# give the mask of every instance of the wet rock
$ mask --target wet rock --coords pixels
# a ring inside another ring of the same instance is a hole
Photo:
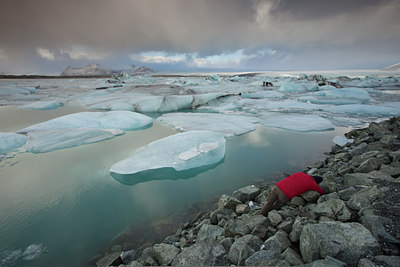
[[[325,222],[324,222],[317,224],[309,224],[304,227],[300,237],[300,250],[304,260],[309,263],[313,262],[315,260],[329,256],[333,257],[350,265],[355,265],[365,255],[370,252],[378,254],[381,250],[380,245],[373,235],[362,225],[358,223]]]
[[[190,247],[184,248],[182,252],[178,254],[171,264],[173,266],[207,266],[224,265],[228,265],[229,263],[225,257],[226,251],[222,245],[218,242],[212,239],[208,238],[200,241]]]
[[[246,235],[242,237],[237,239],[232,245],[229,252],[228,257],[231,263],[238,265],[242,265],[246,262],[244,261],[256,252],[260,250],[261,246],[263,243],[261,239],[255,236],[251,235]]]
[[[236,198],[241,202],[244,203],[247,201],[254,200],[255,197],[260,193],[260,189],[257,187],[253,185],[250,185],[243,188],[237,190],[233,192],[232,196]]]

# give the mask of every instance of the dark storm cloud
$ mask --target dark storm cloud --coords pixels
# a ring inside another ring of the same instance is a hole
[[[260,49],[251,55],[272,56],[268,51],[277,50],[282,53],[299,53],[312,51],[315,56],[318,49],[322,51],[331,51],[337,49],[344,57],[345,48],[362,46],[369,55],[375,53],[398,54],[400,45],[400,20],[398,15],[400,11],[400,1],[382,0],[332,1],[310,0],[299,1],[293,0],[182,0],[119,0],[115,1],[103,0],[2,0],[0,12],[0,67],[10,64],[19,65],[26,59],[36,58],[37,64],[56,62],[62,60],[108,60],[115,61],[115,55],[132,54],[149,51],[163,51],[167,53],[196,53],[201,57],[232,52],[241,49],[245,51]],[[391,43],[389,50],[382,52],[381,45]]]

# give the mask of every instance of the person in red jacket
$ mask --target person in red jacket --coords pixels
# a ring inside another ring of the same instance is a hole
[[[318,176],[311,176],[305,173],[299,172],[291,175],[277,183],[273,187],[268,197],[266,202],[259,213],[267,217],[268,212],[274,209],[278,209],[288,202],[294,197],[300,195],[305,192],[311,190],[317,191],[320,194],[324,194],[323,190],[318,184],[322,182],[322,177]]]

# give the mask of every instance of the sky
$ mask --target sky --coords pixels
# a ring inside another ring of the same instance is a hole
[[[150,67],[157,71],[251,71],[274,70],[330,70],[382,68],[400,62],[400,1],[396,0],[206,0],[16,0],[1,0],[0,17],[0,73],[15,74],[60,74],[67,66],[80,67],[90,63],[116,69],[124,69],[132,64]]]

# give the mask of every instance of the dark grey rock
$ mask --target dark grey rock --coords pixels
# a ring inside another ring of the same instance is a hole
[[[295,206],[304,206],[306,202],[305,201],[302,197],[298,196],[297,196],[293,198],[292,198],[290,202],[290,204],[291,204]]]
[[[316,202],[318,199],[320,195],[319,193],[313,190],[309,190],[311,191],[308,191],[300,195],[308,202]]]
[[[338,193],[340,198],[345,201],[347,201],[358,191],[353,187],[349,187],[349,188],[342,190],[341,189]]]
[[[251,233],[251,232],[256,226],[261,225],[266,225],[267,219],[267,218],[262,215],[258,215],[252,216],[245,214],[235,220],[229,220],[226,224],[224,228],[225,229],[225,233],[224,233],[226,237],[233,237],[237,235],[245,235]]]
[[[400,240],[397,239],[387,230],[385,226],[393,224],[392,219],[375,215],[365,215],[361,217],[361,221],[364,226],[373,234],[376,239],[382,242],[386,242],[398,244],[400,243]]]
[[[324,216],[341,221],[345,222],[350,220],[352,215],[350,211],[347,207],[344,201],[340,199],[330,199],[326,201],[321,203],[314,206],[310,206],[310,211],[318,215],[319,216]]]
[[[334,258],[327,256],[326,258],[321,260],[317,260],[311,263],[311,267],[346,267],[347,265],[346,263]]]
[[[355,172],[366,173],[371,172],[371,171],[379,169],[382,163],[382,161],[376,158],[370,158],[361,163],[359,167],[355,170]]]
[[[235,210],[236,206],[242,203],[236,198],[225,194],[221,196],[218,202],[218,207],[221,208],[223,207],[224,208]]]
[[[271,223],[273,226],[277,226],[282,220],[282,216],[275,210],[271,210],[268,214],[268,218]]]
[[[357,211],[361,209],[365,208],[371,205],[373,201],[377,199],[382,193],[381,192],[377,187],[373,186],[374,187],[367,187],[362,189],[358,192],[353,195],[347,203],[347,206],[352,209]]]
[[[229,252],[228,257],[231,263],[238,265],[242,265],[246,262],[244,261],[256,252],[260,250],[261,246],[263,243],[261,239],[255,236],[251,235],[246,235],[242,237],[237,239],[232,245]]]
[[[264,242],[264,247],[278,247],[280,251],[281,252],[282,252],[288,248],[291,244],[291,243],[286,232],[279,230],[279,231],[269,238]]]
[[[234,212],[233,210],[224,208],[218,208],[210,213],[210,219],[212,224],[217,224],[223,219],[228,220],[230,217]]]
[[[362,225],[358,223],[325,222],[324,222],[317,224],[309,224],[304,227],[300,237],[300,250],[304,261],[310,263],[318,259],[330,256],[342,261],[350,265],[355,265],[365,254],[370,252],[378,254],[381,250],[380,245],[373,235]]]
[[[396,267],[400,266],[400,257],[398,256],[392,256],[378,255],[380,256],[376,256],[375,259],[379,264],[384,264],[385,266],[392,267]]]
[[[260,193],[260,189],[257,187],[253,185],[250,185],[243,188],[237,190],[233,192],[232,196],[236,198],[241,202],[244,203],[247,201],[254,200],[255,197]]]
[[[281,259],[281,253],[275,250],[271,250],[265,251],[267,250],[262,250],[256,252],[248,258],[245,261],[245,265],[248,266],[256,266],[260,264],[265,261],[276,259]]]
[[[204,224],[203,224],[199,231],[197,235],[197,240],[202,240],[208,238],[216,239],[218,236],[222,236],[224,232],[224,230],[222,227],[214,225]]]
[[[301,232],[302,231],[304,226],[308,224],[313,224],[317,223],[316,221],[306,217],[297,217],[294,222],[292,228],[292,230],[289,236],[290,240],[295,243],[299,241]]]
[[[175,257],[180,251],[178,248],[173,245],[169,244],[161,243],[153,246],[154,252],[154,257],[157,262],[161,265],[166,265],[170,264]]]
[[[236,206],[235,212],[240,215],[243,214],[248,213],[250,211],[250,207],[248,205],[244,204],[240,204]]]
[[[373,183],[372,179],[368,174],[362,173],[352,173],[350,174],[345,174],[344,177],[344,184],[348,186],[363,185],[370,186],[368,185],[373,185]]]
[[[399,176],[400,174],[400,168],[396,168],[389,165],[381,165],[380,170],[382,172],[395,178]]]
[[[210,238],[202,240],[191,246],[183,249],[181,253],[179,253],[173,261],[171,265],[174,266],[207,266],[224,265],[228,265],[229,263],[225,256],[226,255],[226,251],[222,245],[218,242]]]
[[[288,235],[291,232],[293,223],[294,223],[294,220],[291,218],[289,217],[287,218],[278,225],[276,226],[277,228],[278,229],[283,231],[287,233]]]
[[[301,256],[293,249],[289,247],[289,248],[286,249],[282,254],[283,259],[292,266],[295,265],[300,265],[304,264],[304,263]]]

